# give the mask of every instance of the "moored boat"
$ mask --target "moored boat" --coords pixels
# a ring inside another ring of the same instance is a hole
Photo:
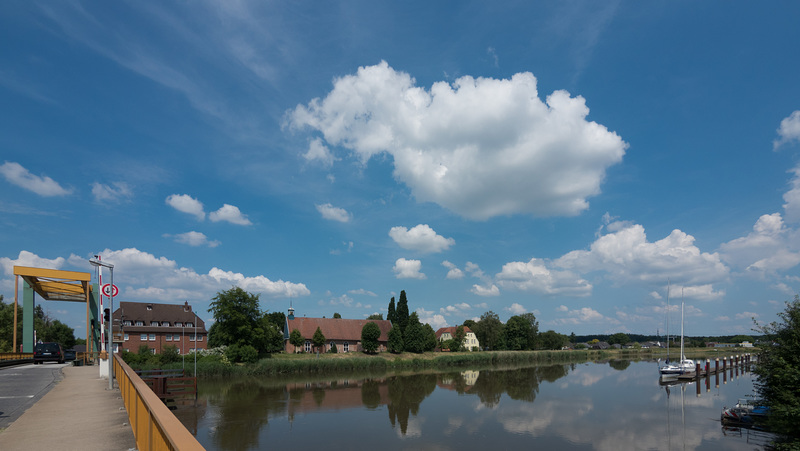
[[[684,304],[682,301],[681,306],[681,333],[680,360],[676,363],[667,363],[658,369],[662,379],[676,378],[681,375],[695,372],[696,368],[696,365],[694,361],[685,357],[684,350]],[[668,292],[668,300],[669,298],[669,290]]]
[[[757,427],[766,417],[769,413],[769,408],[765,406],[754,403],[747,399],[739,399],[737,403],[732,407],[724,407],[721,416],[721,423],[729,425],[735,425],[749,427]]]

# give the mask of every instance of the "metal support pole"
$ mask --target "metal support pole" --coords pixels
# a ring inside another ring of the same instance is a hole
[[[113,390],[113,349],[112,332],[113,318],[112,320],[113,312],[114,286],[114,274],[113,265],[110,268],[110,302],[109,307],[108,336],[107,342],[108,358],[109,389],[109,390]]]

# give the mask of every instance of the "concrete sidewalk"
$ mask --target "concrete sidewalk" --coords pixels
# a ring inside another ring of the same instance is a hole
[[[99,368],[95,366],[71,366],[63,368],[64,378],[44,396],[0,434],[0,450],[130,450],[136,448],[133,432],[118,388],[115,381],[114,390],[108,390],[108,380],[99,378]]]

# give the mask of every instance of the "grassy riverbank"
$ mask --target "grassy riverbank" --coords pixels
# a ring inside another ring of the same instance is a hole
[[[647,349],[603,350],[525,351],[465,352],[430,352],[421,354],[407,353],[398,354],[384,353],[369,355],[358,352],[333,354],[277,354],[250,364],[231,364],[219,359],[203,357],[197,363],[197,372],[199,377],[253,376],[265,376],[291,374],[332,374],[355,371],[359,372],[414,371],[431,369],[468,368],[474,369],[508,365],[566,363],[578,363],[587,361],[620,359],[625,360],[653,360],[666,357],[666,351]],[[713,352],[706,348],[687,353],[688,357],[714,359],[716,354],[728,356],[737,353],[736,350],[728,350],[724,353]],[[194,362],[186,360],[185,364],[180,362],[160,366],[164,368],[179,368],[184,367],[190,375],[194,369]],[[151,369],[145,365],[142,369]]]

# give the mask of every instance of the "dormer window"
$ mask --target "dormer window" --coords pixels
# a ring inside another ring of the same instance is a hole
[[[150,324],[151,327],[157,327],[161,324],[157,321],[151,321]]]
[[[160,326],[167,327],[170,325],[168,321],[164,321],[160,324],[162,325]]]
[[[182,327],[182,323],[180,322],[175,322],[174,325],[176,327]]]
[[[144,326],[144,325],[143,321],[139,320],[136,321],[136,326]]]
[[[186,322],[188,323],[185,323],[185,327],[193,327],[193,323],[190,322]]]
[[[124,326],[133,326],[132,321],[128,320],[125,320],[123,323]]]
[[[152,304],[148,304],[146,308],[148,311],[152,311],[153,307]]]

